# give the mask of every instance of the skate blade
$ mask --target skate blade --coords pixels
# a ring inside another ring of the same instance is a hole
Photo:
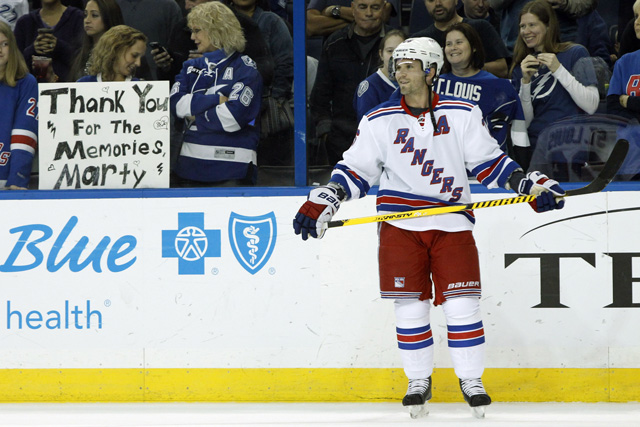
[[[409,411],[411,419],[415,419],[423,417],[429,414],[429,409],[428,411],[427,403],[420,405],[413,405],[409,406]]]
[[[476,418],[481,419],[485,418],[485,410],[486,406],[478,406],[476,407],[471,407],[471,411],[472,415]]]

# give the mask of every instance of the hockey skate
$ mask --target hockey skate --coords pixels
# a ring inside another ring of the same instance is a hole
[[[410,416],[414,419],[428,415],[429,412],[427,406],[428,401],[432,398],[432,388],[431,377],[424,379],[410,379],[407,392],[402,401],[403,406],[409,407]]]
[[[486,392],[483,386],[481,379],[477,378],[478,379],[459,379],[460,387],[465,400],[470,406],[473,416],[477,418],[484,418],[485,414],[485,408],[491,403],[491,399]]]

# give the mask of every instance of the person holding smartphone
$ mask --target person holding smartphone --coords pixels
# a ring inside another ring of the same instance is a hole
[[[59,81],[69,81],[69,70],[79,47],[83,30],[83,12],[78,8],[64,6],[60,0],[42,0],[42,7],[20,17],[16,24],[14,32],[18,47],[23,54],[30,71],[33,71],[33,56],[39,56],[51,58],[51,63],[54,74],[58,76]]]

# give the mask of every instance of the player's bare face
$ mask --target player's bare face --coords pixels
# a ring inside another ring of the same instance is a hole
[[[400,36],[395,35],[387,38],[384,45],[379,54],[382,61],[382,65],[381,69],[386,76],[389,76],[389,62],[395,49],[404,39]]]
[[[432,17],[434,21],[438,22],[447,23],[451,21],[456,14],[456,10],[457,0],[425,0],[425,4],[428,12]]]
[[[468,40],[461,31],[452,31],[447,34],[445,48],[444,50],[446,57],[454,71],[459,70],[464,70],[469,66],[472,50]]]
[[[9,42],[7,38],[4,34],[0,33],[0,74],[3,75],[8,61],[9,53]]]
[[[128,48],[120,58],[118,58],[114,67],[116,81],[122,81],[135,73],[137,67],[141,66],[141,59],[146,50],[146,44],[139,39],[134,45]]]
[[[402,95],[412,97],[410,96],[424,95],[426,92],[426,85],[425,74],[420,61],[408,59],[399,59],[396,65],[396,71],[395,76]]]
[[[352,7],[354,18],[356,35],[367,36],[375,34],[379,32],[383,25],[384,0],[354,0],[352,3]]]
[[[520,35],[527,47],[533,49],[537,52],[542,52],[544,47],[544,42],[547,31],[547,26],[535,15],[530,13],[526,13],[521,17],[520,24]]]

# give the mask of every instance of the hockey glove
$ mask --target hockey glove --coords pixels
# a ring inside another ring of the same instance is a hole
[[[308,199],[299,210],[293,221],[294,231],[296,235],[302,234],[302,239],[307,240],[309,235],[314,238],[321,239],[326,231],[325,224],[329,222],[337,211],[340,205],[341,199],[338,195],[338,190],[329,186],[322,186],[312,190],[308,195]]]
[[[537,195],[536,199],[530,203],[531,207],[538,213],[544,212],[555,209],[562,209],[564,206],[564,198],[565,192],[560,186],[558,182],[549,178],[545,175],[537,171],[527,173],[529,174],[519,182],[518,193],[522,195]]]

